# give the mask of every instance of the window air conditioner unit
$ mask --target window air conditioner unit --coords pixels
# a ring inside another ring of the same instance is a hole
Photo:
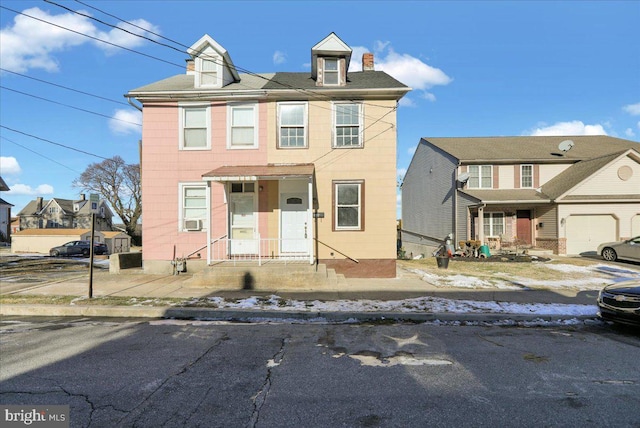
[[[189,231],[198,231],[202,229],[202,220],[196,219],[198,220],[184,220],[184,230]]]

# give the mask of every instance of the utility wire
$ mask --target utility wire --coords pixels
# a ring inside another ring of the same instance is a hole
[[[109,159],[89,152],[88,152],[72,147],[62,144],[54,142],[50,140],[33,135],[25,132],[8,127],[4,125],[0,125],[0,128],[3,128],[13,132],[21,134],[36,139],[71,150],[95,157],[105,160]]]
[[[2,139],[18,146],[37,155],[42,157],[63,167],[75,173],[81,174],[81,172],[75,170],[70,167],[59,162],[40,153],[22,145],[10,139],[0,135],[0,139]]]
[[[132,107],[127,103],[111,99],[94,94],[86,92],[65,86],[48,81],[29,76],[6,69],[0,67],[0,71],[9,73],[33,80],[43,83],[75,92],[85,95],[100,99],[114,103],[124,105],[128,107]]]
[[[99,116],[126,123],[138,126],[143,126],[139,123],[133,122],[100,113],[62,103],[42,97],[24,92],[10,88],[0,85],[0,89],[11,91],[19,94],[31,97],[52,103],[84,112]]]
[[[31,15],[0,5],[0,9],[5,9],[20,15],[63,29],[112,46],[153,59],[181,68],[184,66],[160,58],[100,39],[81,32],[76,31],[71,29]],[[316,91],[293,87],[293,86],[275,80],[271,80],[264,76],[236,66],[235,68],[246,73],[278,84],[298,92],[309,95],[324,101],[330,100],[330,98]],[[47,2],[65,9],[66,10],[70,9],[47,0]],[[124,31],[122,28],[109,24],[105,23],[105,25]],[[165,44],[160,44],[183,53],[183,51]],[[95,18],[73,11],[71,12],[93,19]],[[327,110],[332,110],[332,107],[327,107],[317,106]],[[384,121],[387,125],[395,126],[393,123]],[[138,37],[142,36],[129,32],[131,34]],[[144,38],[155,43],[157,42],[148,38]],[[122,21],[130,25],[135,25],[126,21]],[[396,109],[397,105],[391,108]],[[368,116],[363,114],[363,118]],[[363,104],[367,104],[365,101]],[[386,108],[386,106],[380,106]],[[102,21],[97,21],[102,23]],[[217,60],[217,58],[212,59]],[[375,118],[379,120],[380,118]]]
[[[59,7],[70,12],[95,21],[110,27],[127,33],[133,36],[141,38],[184,54],[185,51],[142,35],[130,31],[116,25],[111,24],[94,17],[90,15],[79,12],[50,0],[44,0],[45,2]],[[314,97],[322,101],[331,100],[328,96],[320,94],[321,92],[301,88],[297,88],[291,85],[279,81],[275,79],[270,79],[264,76],[234,64],[235,69],[250,75],[282,86],[288,89]],[[102,10],[92,6],[89,6],[82,2],[75,0],[79,3],[92,8],[100,12],[117,19],[124,23],[168,40],[175,44],[187,48],[187,55],[190,47],[184,44],[159,35],[144,28],[131,23],[123,19],[107,13]],[[225,65],[217,57],[213,57],[205,54],[201,56],[219,65]],[[390,108],[388,106],[384,106],[367,103],[363,103],[384,108]],[[390,125],[394,125],[389,122],[384,122]],[[390,107],[394,109],[397,107]]]

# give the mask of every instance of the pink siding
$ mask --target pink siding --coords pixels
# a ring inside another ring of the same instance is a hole
[[[252,165],[265,164],[267,160],[267,109],[265,103],[259,103],[258,149],[244,150],[227,150],[227,104],[213,104],[211,109],[212,139],[212,150],[192,151],[179,151],[179,115],[176,103],[145,105],[143,113],[142,175],[142,203],[144,208],[143,229],[143,259],[148,260],[172,260],[175,245],[177,257],[182,257],[206,246],[206,232],[179,232],[178,224],[179,212],[179,182],[202,182],[202,174],[224,165]],[[227,207],[224,203],[223,184],[212,183],[211,205],[212,209],[212,238],[214,239],[226,234],[226,213]],[[261,215],[259,221],[260,230],[266,230],[266,218]]]

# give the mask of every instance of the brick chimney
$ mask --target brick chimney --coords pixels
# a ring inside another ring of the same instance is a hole
[[[195,60],[193,59],[187,59],[186,62],[186,68],[187,74],[193,73],[195,70]]]
[[[37,197],[36,200],[36,208],[37,212],[41,211],[43,207],[43,198],[41,197]]]
[[[362,57],[362,71],[374,71],[374,54],[372,53],[364,53]]]

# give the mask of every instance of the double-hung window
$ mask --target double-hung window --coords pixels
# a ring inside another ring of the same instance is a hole
[[[487,236],[497,237],[504,234],[504,213],[500,212],[493,212],[489,213],[484,213],[483,225],[484,229],[484,235]]]
[[[180,149],[185,150],[202,150],[211,148],[210,131],[210,109],[208,105],[183,105],[179,107],[180,116],[179,120],[180,126]]]
[[[470,177],[468,183],[468,189],[477,188],[492,188],[492,165],[469,165],[468,170]]]
[[[279,143],[279,148],[300,148],[307,147],[307,103],[278,103]]]
[[[362,104],[358,103],[337,103],[333,105],[334,121],[334,147],[340,148],[351,147],[362,147],[363,143],[362,138]]]
[[[333,196],[334,206],[334,230],[350,230],[352,231],[363,230],[364,223],[363,214],[363,194],[364,182],[360,181],[347,181],[343,182],[334,182]]]
[[[521,165],[520,176],[520,188],[533,188],[533,165]]]
[[[200,86],[218,86],[218,66],[216,61],[212,59],[201,59],[200,80]]]
[[[184,231],[191,230],[200,230],[205,228],[205,222],[207,215],[207,189],[206,185],[193,183],[193,184],[184,183],[180,185],[180,226],[180,230]]]
[[[258,146],[257,141],[257,135],[258,111],[257,104],[253,103],[229,104],[228,115],[228,148],[255,148]]]
[[[324,58],[323,81],[323,85],[339,85],[340,81],[339,62],[339,58]]]

